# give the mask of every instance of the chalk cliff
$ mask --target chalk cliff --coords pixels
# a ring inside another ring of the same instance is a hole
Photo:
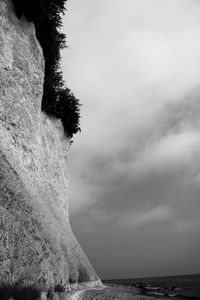
[[[101,285],[100,281],[74,236],[69,223],[68,206],[69,183],[66,164],[70,141],[64,135],[63,127],[60,120],[48,117],[41,110],[41,103],[43,91],[44,69],[44,60],[42,50],[36,38],[34,25],[22,17],[20,20],[16,17],[10,0],[0,0],[0,7],[0,283],[5,282],[12,284],[27,285],[35,284],[45,291],[60,285],[66,287],[86,282],[92,285]]]

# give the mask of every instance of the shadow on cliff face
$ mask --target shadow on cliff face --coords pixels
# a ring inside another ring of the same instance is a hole
[[[37,288],[33,287],[20,287],[8,285],[5,284],[4,286],[3,283],[0,287],[0,299],[3,300],[7,300],[11,299],[18,300],[33,300],[40,299],[41,292]]]

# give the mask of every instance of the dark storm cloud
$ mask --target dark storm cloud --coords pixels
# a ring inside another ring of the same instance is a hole
[[[130,0],[122,1],[114,0],[94,1],[68,0],[68,11],[64,28],[67,34],[70,47],[63,55],[63,66],[67,83],[83,103],[82,116],[82,132],[73,145],[69,159],[71,183],[71,210],[73,227],[80,240],[103,275],[116,277],[121,270],[121,276],[154,275],[163,273],[196,272],[199,266],[197,251],[200,247],[198,240],[200,201],[199,203],[200,163],[199,153],[200,145],[200,110],[199,106],[200,62],[200,3],[195,0]],[[172,245],[171,256],[167,256],[168,243]],[[123,263],[119,262],[120,256],[124,258]],[[110,270],[105,266],[110,262]],[[131,275],[133,268],[135,273]]]

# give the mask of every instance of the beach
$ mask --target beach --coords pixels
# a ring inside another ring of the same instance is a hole
[[[103,281],[103,288],[93,288],[85,289],[77,291],[71,295],[70,300],[125,300],[165,300],[169,299],[180,300],[200,300],[200,275],[187,275],[183,276],[154,277],[150,278],[130,279],[107,280]]]
[[[127,286],[119,285],[114,285],[110,286],[104,286],[103,288],[99,289],[92,289],[81,291],[76,292],[70,299],[71,300],[156,300],[156,298],[146,296],[138,295],[137,296],[138,291],[136,288]],[[158,299],[162,300],[162,297]]]

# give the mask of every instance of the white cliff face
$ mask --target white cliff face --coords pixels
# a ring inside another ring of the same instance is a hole
[[[65,136],[60,120],[50,118],[41,112],[41,103],[43,90],[44,70],[44,60],[42,50],[36,38],[34,25],[23,18],[19,21],[13,11],[11,0],[0,0],[0,7],[0,283],[5,282],[23,284],[37,284],[44,290],[51,289],[62,282],[62,285],[78,282],[98,282],[98,278],[72,233],[69,222],[68,211],[68,205],[69,183],[66,164],[70,141]]]

